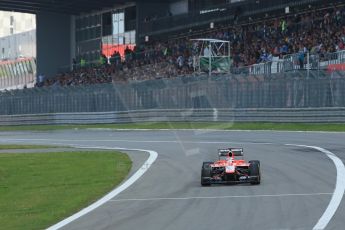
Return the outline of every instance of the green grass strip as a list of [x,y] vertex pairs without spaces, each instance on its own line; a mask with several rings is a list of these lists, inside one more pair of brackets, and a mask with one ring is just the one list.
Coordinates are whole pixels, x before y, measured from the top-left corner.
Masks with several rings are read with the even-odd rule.
[[45,149],[54,148],[58,148],[57,146],[43,145],[30,145],[14,144],[0,144],[0,150],[14,150],[33,149]]
[[84,152],[65,152],[45,153],[23,154],[0,154],[0,217],[1,229],[24,229],[28,230],[33,229],[43,229],[67,217],[90,204],[107,193],[122,181],[128,173],[131,167],[131,162],[128,156],[122,153],[105,151],[93,152]]
[[97,128],[120,129],[206,129],[229,130],[270,130],[293,131],[328,131],[345,132],[345,123],[338,124],[332,123],[265,123],[261,122],[255,123],[242,123],[220,122],[149,122],[143,123],[110,124],[78,125],[41,125],[29,126],[0,126],[0,131],[46,131],[55,130],[76,129]]

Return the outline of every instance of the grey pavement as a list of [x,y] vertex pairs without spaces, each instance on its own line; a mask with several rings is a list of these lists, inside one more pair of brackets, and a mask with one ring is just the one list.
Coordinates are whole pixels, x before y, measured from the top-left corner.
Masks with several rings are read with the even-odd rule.
[[[0,142],[13,143],[56,144],[75,144],[93,147],[98,146],[147,149],[157,151],[159,155],[156,161],[148,171],[129,188],[102,206],[68,225],[64,229],[69,230],[102,229],[131,230],[139,228],[143,230],[178,229],[260,229],[264,230],[283,229],[312,229],[328,206],[336,181],[336,170],[333,163],[324,153],[301,147],[287,146],[283,144],[315,145],[331,151],[345,161],[345,133],[281,132],[259,131],[233,131],[229,132],[217,131],[133,131],[72,130],[70,131],[40,132],[11,132],[10,135],[0,136]],[[246,160],[261,160],[263,178],[260,186],[240,185],[200,187],[200,170],[202,162],[216,159],[217,148],[230,147],[244,147]],[[343,229],[345,208],[345,204],[343,200],[326,229]],[[144,162],[147,156],[131,150],[130,155],[135,163],[134,169],[140,167],[140,161]]]

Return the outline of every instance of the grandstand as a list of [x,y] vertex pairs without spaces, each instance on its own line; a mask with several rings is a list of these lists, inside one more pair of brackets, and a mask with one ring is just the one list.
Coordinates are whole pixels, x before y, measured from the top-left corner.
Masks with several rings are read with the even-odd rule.
[[[20,113],[97,112],[125,110],[184,108],[269,108],[330,107],[344,106],[343,98],[345,58],[345,4],[341,1],[330,1],[306,0],[300,1],[246,0],[240,1],[218,0],[206,1],[172,0],[164,3],[157,1],[102,1],[98,4],[88,1],[81,7],[74,1],[47,4],[41,1],[35,5],[11,4],[7,1],[0,3],[0,9],[10,9],[34,13],[37,17],[37,61],[29,73],[37,76],[35,88],[22,91],[3,92],[0,102],[3,108],[2,114]],[[21,72],[8,70],[0,65],[1,89],[15,88],[18,82],[23,83]],[[200,58],[212,52],[212,57],[224,57],[224,51],[230,50],[230,64],[207,68],[200,68]],[[206,48],[202,43],[205,39],[225,41],[223,49]],[[89,106],[61,106],[52,95],[66,102],[71,94],[75,105],[83,104]],[[236,96],[220,86],[226,84],[235,91]],[[176,90],[175,82],[183,83],[180,90]],[[32,98],[27,95],[39,94],[41,99]],[[202,80],[208,74],[212,83]],[[75,91],[85,96],[79,99]],[[16,72],[11,77],[11,81],[8,72]],[[219,99],[212,93],[217,90]],[[276,99],[270,99],[277,94],[281,95]],[[170,91],[174,93],[166,98]],[[155,87],[157,81],[160,88]],[[98,105],[90,106],[93,102]]]

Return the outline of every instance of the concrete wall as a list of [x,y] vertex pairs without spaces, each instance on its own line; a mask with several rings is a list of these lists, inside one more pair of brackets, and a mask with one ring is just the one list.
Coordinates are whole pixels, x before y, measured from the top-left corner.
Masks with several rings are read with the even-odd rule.
[[57,14],[53,13],[42,12],[37,14],[37,74],[43,74],[48,77],[53,76],[58,72],[59,68],[69,66],[71,65],[72,54],[71,39],[72,34],[71,30],[72,16],[68,15]]
[[[0,11],[0,37],[4,37],[12,35],[29,31],[37,29],[36,28],[36,17],[34,14],[30,14],[11,11]],[[13,21],[11,22],[11,17]]]
[[155,16],[162,17],[162,15],[166,15],[167,13],[170,9],[170,3],[167,1],[151,0],[153,1],[137,1],[137,15],[136,36],[136,40],[138,44],[145,42],[142,40],[140,40],[140,36],[142,36],[143,30],[142,26],[142,22],[147,18]]
[[16,34],[0,38],[0,59],[2,58],[7,59],[14,60],[19,57],[36,57],[36,29]]

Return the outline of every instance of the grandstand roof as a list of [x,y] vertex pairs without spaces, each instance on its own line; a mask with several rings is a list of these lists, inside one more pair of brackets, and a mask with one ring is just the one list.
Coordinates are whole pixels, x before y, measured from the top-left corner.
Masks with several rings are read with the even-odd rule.
[[0,0],[0,10],[9,11],[14,11],[28,13],[51,12],[61,13],[68,14],[79,14],[85,12],[90,12],[96,10],[100,10],[104,8],[114,7],[115,6],[119,6],[130,3],[135,1],[133,0]]

